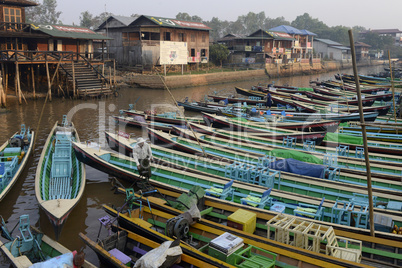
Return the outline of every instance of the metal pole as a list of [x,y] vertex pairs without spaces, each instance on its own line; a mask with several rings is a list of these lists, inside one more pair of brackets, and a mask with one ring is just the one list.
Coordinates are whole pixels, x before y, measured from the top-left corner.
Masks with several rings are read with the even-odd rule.
[[366,128],[364,118],[362,101],[361,94],[359,79],[356,62],[356,58],[355,51],[353,35],[352,30],[348,30],[350,42],[351,51],[352,55],[353,69],[355,78],[356,88],[358,100],[359,108],[360,120],[363,125],[361,126],[364,146],[364,153],[366,166],[367,176],[367,184],[369,204],[370,231],[371,236],[375,236],[374,224],[373,205],[372,189],[371,178],[371,174],[369,156],[368,150],[367,137]]

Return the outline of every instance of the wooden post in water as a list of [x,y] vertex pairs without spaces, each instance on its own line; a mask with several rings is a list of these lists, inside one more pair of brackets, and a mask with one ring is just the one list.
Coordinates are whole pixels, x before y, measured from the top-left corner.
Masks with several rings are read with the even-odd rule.
[[117,60],[113,59],[113,66],[114,70],[113,75],[113,86],[117,85],[116,84],[116,61]]
[[3,84],[6,84],[2,81],[6,82],[7,80],[4,81],[4,77],[5,78],[6,78],[6,74],[5,65],[4,63],[1,63],[2,71],[2,77],[1,86],[3,91],[2,98],[2,104],[5,108],[6,107],[7,95],[6,96],[7,92],[8,91],[4,90]]
[[352,29],[348,30],[350,42],[351,51],[352,55],[353,68],[355,79],[357,95],[358,99],[359,111],[361,124],[363,141],[364,145],[364,154],[366,166],[367,180],[367,184],[369,204],[369,212],[370,232],[371,236],[375,236],[374,224],[373,197],[372,193],[371,172],[369,158],[367,139],[366,127],[364,117],[362,101],[360,86],[359,79],[356,62],[356,58],[353,34]]
[[17,89],[16,87],[16,93],[18,93],[18,98],[19,104],[22,104],[21,92],[20,81],[19,65],[17,60],[15,64],[16,66],[16,83],[17,81],[16,85]]
[[72,73],[73,77],[73,95],[75,99],[76,96],[76,89],[75,76],[75,72],[74,61],[72,61],[72,69],[73,75]]
[[33,99],[37,98],[36,97],[35,88],[35,80],[34,71],[34,67],[35,66],[31,65],[31,69],[32,83],[33,95]]
[[49,67],[47,59],[45,60],[46,70],[47,75],[48,87],[48,94],[47,94],[50,102],[51,100],[52,102],[51,87],[51,83],[50,78]]

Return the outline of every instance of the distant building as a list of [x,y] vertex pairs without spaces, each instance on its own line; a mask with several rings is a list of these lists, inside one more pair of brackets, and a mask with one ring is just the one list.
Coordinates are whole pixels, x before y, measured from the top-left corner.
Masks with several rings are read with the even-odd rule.
[[147,69],[149,69],[156,65],[169,64],[190,64],[207,63],[209,60],[209,32],[211,28],[201,22],[184,21],[173,19],[151,16],[141,15],[135,18],[125,18],[118,16],[111,16],[96,30],[105,33],[114,40],[108,41],[107,46],[119,64],[131,66],[139,65]]
[[395,45],[398,46],[402,46],[402,31],[401,31],[398,29],[368,29],[370,30],[359,32],[360,36],[364,39],[364,37],[367,33],[372,32],[377,34],[381,36],[391,36],[395,41]]
[[356,54],[356,61],[370,60],[368,59],[370,59],[369,50],[369,49],[371,46],[362,42],[356,42],[354,43]]
[[228,60],[229,63],[238,64],[256,64],[276,61],[289,60],[291,56],[291,51],[292,43],[294,40],[291,36],[285,33],[263,31],[261,29],[247,36],[244,35],[228,34],[216,42],[226,45],[231,53]]
[[340,43],[333,41],[329,39],[324,39],[316,38],[314,44],[314,50],[321,58],[325,59],[341,61],[349,60],[351,59],[351,55],[350,48],[344,46]]
[[282,25],[269,29],[269,31],[277,32],[281,32],[289,34],[290,36],[294,38],[291,49],[292,49],[292,58],[308,58],[312,55],[313,49],[314,40],[314,36],[318,36],[316,34],[311,32],[307,30],[300,30],[288,25]]

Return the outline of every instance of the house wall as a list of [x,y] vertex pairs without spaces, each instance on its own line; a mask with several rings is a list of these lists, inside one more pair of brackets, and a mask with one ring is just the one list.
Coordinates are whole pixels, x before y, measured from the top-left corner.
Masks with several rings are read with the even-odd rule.
[[328,56],[332,55],[332,59],[330,56],[329,58],[334,60],[341,61],[343,60],[342,51],[342,50],[329,47],[328,48]]
[[0,21],[4,21],[4,7],[20,8],[21,10],[21,23],[25,23],[26,22],[25,7],[15,6],[7,4],[0,4]]

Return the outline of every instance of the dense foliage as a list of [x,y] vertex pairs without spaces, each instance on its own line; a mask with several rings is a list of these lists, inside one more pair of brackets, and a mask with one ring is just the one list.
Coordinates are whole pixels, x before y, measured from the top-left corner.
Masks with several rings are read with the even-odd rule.
[[226,60],[228,57],[230,52],[226,46],[219,44],[214,44],[210,46],[210,60],[216,65],[220,64],[218,65],[222,66],[222,62]]

